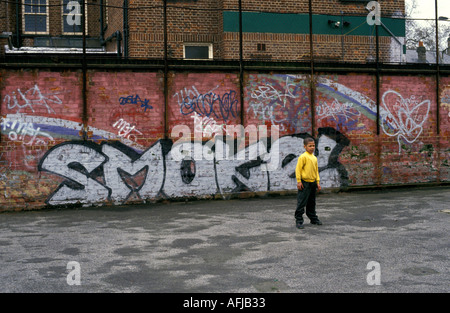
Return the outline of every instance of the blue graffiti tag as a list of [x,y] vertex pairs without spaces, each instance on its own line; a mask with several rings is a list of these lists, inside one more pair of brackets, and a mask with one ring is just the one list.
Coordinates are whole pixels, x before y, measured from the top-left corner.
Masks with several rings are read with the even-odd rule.
[[238,101],[236,98],[236,92],[232,90],[220,96],[212,92],[205,94],[200,94],[192,98],[188,96],[183,99],[182,103],[180,103],[180,112],[184,115],[188,115],[195,112],[201,116],[211,117],[212,115],[219,119],[223,119],[225,121],[232,117],[234,118],[238,116]]
[[137,95],[133,96],[132,95],[125,97],[121,97],[119,98],[119,102],[121,105],[130,104],[141,104],[141,108],[142,106],[144,108],[144,112],[146,112],[147,109],[151,109],[154,108],[150,105],[149,104],[149,100],[147,99],[141,100],[141,98]]

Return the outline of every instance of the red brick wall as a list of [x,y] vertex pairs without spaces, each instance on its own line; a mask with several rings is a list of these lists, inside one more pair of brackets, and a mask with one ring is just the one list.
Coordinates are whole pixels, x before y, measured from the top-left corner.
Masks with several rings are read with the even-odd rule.
[[436,108],[435,83],[435,77],[408,77],[384,76],[381,85],[382,102],[384,109],[388,110],[397,121],[397,127],[381,134],[381,182],[386,184],[401,183],[411,183],[430,180],[436,180],[438,171],[437,167],[438,163],[436,149],[438,141],[436,123]]
[[[87,118],[88,142],[81,141],[83,109],[81,71],[22,70],[1,70],[0,75],[1,109],[0,178],[0,210],[19,210],[43,207],[47,204],[75,204],[79,202],[88,205],[139,202],[164,198],[191,197],[219,197],[245,190],[259,192],[296,190],[289,176],[293,160],[302,148],[302,138],[314,133],[318,146],[322,183],[326,188],[336,188],[442,182],[449,182],[450,80],[447,76],[441,78],[440,105],[437,109],[435,75],[382,75],[380,82],[380,129],[377,135],[376,112],[376,84],[374,75],[351,73],[343,74],[317,73],[313,113],[311,110],[310,78],[307,74],[245,72],[243,102],[241,102],[238,72],[170,72],[167,109],[168,133],[164,134],[165,125],[163,79],[161,72],[116,70],[89,70],[87,74]],[[170,134],[176,125],[185,125],[194,135],[194,122],[202,119],[205,126],[222,128],[231,125],[279,127],[280,143],[280,167],[270,172],[261,171],[259,161],[249,163],[245,160],[224,160],[216,162],[210,160],[176,161],[171,153],[174,145],[180,136]],[[438,136],[437,117],[438,108],[440,119]],[[212,137],[205,135],[204,141]]]
[[[118,139],[125,140],[129,146],[136,147],[147,147],[164,136],[164,99],[161,74],[154,72],[150,73],[140,72],[107,72],[89,71],[88,96],[88,125],[93,128],[109,132],[113,139]],[[89,134],[95,135],[95,132]]]
[[196,115],[198,121],[201,116],[208,118],[211,123],[225,124],[232,125],[241,124],[240,117],[239,79],[237,74],[221,73],[210,73],[206,75],[202,73],[179,73],[172,74],[169,94],[169,133],[171,133],[175,125],[187,125],[193,129]]
[[[1,118],[2,116],[0,155],[1,169],[1,178],[0,182],[2,191],[0,198],[0,208],[9,210],[33,208],[42,206],[47,196],[59,185],[53,177],[41,176],[37,169],[39,161],[50,147],[71,139],[80,139],[82,109],[81,94],[81,76],[79,72],[73,72],[65,71],[57,72],[33,70],[20,70],[18,71],[4,71],[0,74],[1,94]],[[41,125],[51,125],[51,129],[44,129]]]
[[375,77],[362,74],[352,74],[348,75],[321,75],[318,81],[315,104],[319,108],[316,112],[316,123],[317,127],[332,127],[343,133],[349,138],[350,142],[349,146],[340,154],[340,159],[348,171],[350,185],[376,185],[378,173],[377,169],[378,163],[378,154],[379,138],[376,132],[376,115],[373,113],[376,106],[376,88]]
[[439,142],[440,152],[439,156],[440,164],[440,172],[439,172],[441,180],[448,180],[450,176],[450,136],[449,138],[450,132],[450,77],[445,77],[441,79],[441,88],[439,114],[440,120],[439,118],[440,131]]

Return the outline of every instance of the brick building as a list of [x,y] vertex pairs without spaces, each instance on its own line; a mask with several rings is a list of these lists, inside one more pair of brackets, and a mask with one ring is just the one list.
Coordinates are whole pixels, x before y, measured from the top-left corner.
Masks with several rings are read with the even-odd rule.
[[[41,54],[82,53],[83,43],[82,13],[83,9],[81,0],[18,0],[17,2],[11,1],[0,1],[0,11],[2,15],[0,19],[0,53],[13,54]],[[124,49],[120,46],[122,39],[122,11],[122,0],[86,0],[85,15],[86,21],[85,25],[86,47],[88,53],[115,53],[120,52]]]
[[[240,56],[239,0],[167,0],[165,10],[163,0],[86,0],[85,12],[86,20],[85,34],[87,53],[116,54],[131,58],[162,59],[164,55],[164,38],[167,34],[167,58],[183,59],[237,60]],[[0,2],[0,10],[4,16],[0,19],[1,53],[11,54],[36,53],[55,53],[80,52],[82,47],[82,27],[80,21],[82,9],[81,0],[20,0],[21,4],[8,1]],[[310,60],[309,0],[241,0],[243,56],[244,60],[305,61]],[[365,7],[368,1],[354,0],[314,0],[312,4],[313,46],[315,60],[331,62],[363,62],[374,61],[376,54],[375,27],[367,24],[366,19],[369,12]],[[386,0],[381,2],[382,23],[379,27],[380,60],[387,62],[402,62],[405,32],[404,13],[404,0]],[[168,28],[164,32],[165,21]]]

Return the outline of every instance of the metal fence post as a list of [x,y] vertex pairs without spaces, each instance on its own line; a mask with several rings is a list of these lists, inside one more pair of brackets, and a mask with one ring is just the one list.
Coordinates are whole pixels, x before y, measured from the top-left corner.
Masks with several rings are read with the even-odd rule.
[[164,87],[163,85],[164,93],[164,139],[168,139],[168,51],[167,47],[168,43],[167,32],[167,0],[164,0],[163,15],[163,21],[164,49]]
[[83,140],[87,140],[87,127],[88,121],[87,114],[88,116],[87,109],[87,71],[86,48],[86,2],[83,0],[82,3],[82,17],[81,15],[82,21],[82,60],[82,96],[83,108],[82,115],[83,133],[82,131],[83,136]]
[[438,0],[435,0],[435,16],[436,38],[436,113],[437,147],[437,169],[438,167],[437,174],[437,182],[440,182],[441,163],[440,160],[440,68],[439,45],[439,38],[438,15]]
[[242,14],[242,0],[239,0],[238,4],[239,8],[239,77],[240,99],[240,113],[241,125],[244,125],[244,86],[243,88],[244,82],[244,74],[243,53],[243,35]]
[[440,94],[439,96],[440,90],[440,66],[439,45],[439,37],[438,16],[438,0],[435,0],[435,17],[436,39],[436,100],[437,106],[436,113],[437,135],[441,134],[440,133],[440,117],[439,113],[440,103]]
[[313,31],[312,26],[313,28],[312,15],[312,0],[309,0],[309,24],[310,46],[310,98],[311,120],[311,129],[312,127],[311,133],[312,137],[315,137],[315,92],[314,65],[314,61],[313,38]]

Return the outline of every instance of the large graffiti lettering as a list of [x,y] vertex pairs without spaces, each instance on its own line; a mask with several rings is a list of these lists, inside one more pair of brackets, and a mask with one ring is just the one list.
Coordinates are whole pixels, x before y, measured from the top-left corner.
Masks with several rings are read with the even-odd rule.
[[[304,152],[303,140],[308,134],[304,133],[281,137],[272,143],[261,140],[240,150],[231,158],[221,158],[216,155],[217,151],[228,151],[230,142],[218,138],[213,146],[199,142],[183,143],[191,151],[202,149],[202,155],[213,154],[212,158],[195,159],[190,155],[186,155],[184,159],[175,158],[172,151],[179,148],[170,140],[160,140],[141,154],[120,143],[107,143],[97,144],[90,142],[73,141],[63,143],[52,148],[44,155],[38,166],[38,170],[55,174],[65,179],[46,202],[52,205],[76,203],[90,204],[111,201],[115,203],[125,203],[132,196],[139,199],[154,199],[160,197],[168,197],[173,198],[191,196],[199,197],[218,194],[225,198],[234,193],[242,191],[259,191],[296,190],[295,171],[296,162],[299,155]],[[346,187],[348,178],[345,169],[337,160],[340,152],[349,143],[346,137],[332,128],[320,128],[317,151],[321,175],[328,177],[328,187]],[[267,153],[281,160],[278,167],[267,171]]]
[[334,130],[334,128],[327,127],[325,128],[319,128],[318,141],[317,148],[319,171],[321,178],[321,186],[324,188],[334,187],[338,186],[345,187],[349,184],[349,179],[347,171],[343,165],[339,161],[339,157],[344,148],[348,146],[350,142],[348,138],[338,131]]
[[75,143],[67,142],[51,148],[38,165],[38,171],[47,171],[65,178],[66,179],[51,196],[48,202],[49,204],[68,203],[74,203],[78,202],[85,203],[93,203],[107,200],[111,192],[109,188],[95,180],[94,171],[101,165],[108,161],[108,158],[100,152],[95,144],[88,142],[81,145]]
[[413,96],[408,99],[404,99],[398,92],[390,90],[383,95],[382,100],[382,104],[385,110],[381,116],[381,123],[384,133],[389,136],[396,137],[399,145],[399,154],[401,151],[402,140],[410,144],[416,141],[423,131],[423,125],[426,121],[430,110],[430,100],[419,101]]
[[[432,77],[393,76],[383,75],[377,104],[374,76],[364,74],[317,74],[312,82],[310,75],[246,72],[243,94],[239,94],[239,81],[234,73],[175,73],[170,85],[171,99],[161,90],[157,72],[148,80],[133,78],[122,80],[108,72],[93,72],[88,88],[87,111],[82,105],[82,93],[78,85],[80,77],[72,73],[18,76],[5,70],[1,102],[0,128],[2,149],[0,153],[0,205],[9,205],[28,190],[27,199],[33,199],[40,206],[45,197],[48,205],[80,205],[117,204],[179,198],[228,198],[241,192],[279,192],[296,190],[295,168],[299,154],[304,152],[303,141],[314,131],[322,188],[344,188],[350,185],[394,184],[419,181],[448,180],[448,149],[442,144],[435,147],[435,126],[442,130],[440,143],[445,143],[449,121],[450,95],[449,80],[443,76],[439,107],[433,105],[435,89],[428,87],[434,83]],[[415,178],[408,178],[411,168],[417,169]],[[112,91],[106,84],[110,79],[114,82]],[[277,135],[271,130],[266,127],[276,127]],[[170,100],[164,107],[163,99]],[[173,132],[183,127],[180,133]]]

